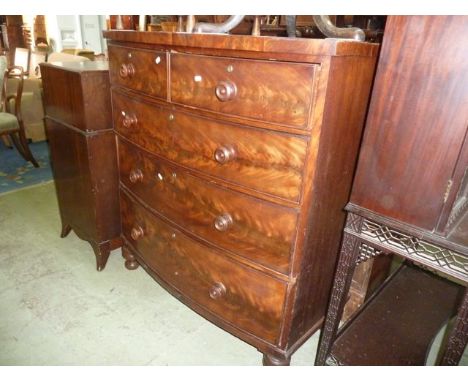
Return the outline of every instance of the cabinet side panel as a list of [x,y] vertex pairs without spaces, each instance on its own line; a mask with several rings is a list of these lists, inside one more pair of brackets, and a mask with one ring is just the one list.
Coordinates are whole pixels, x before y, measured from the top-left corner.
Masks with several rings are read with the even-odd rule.
[[289,347],[294,347],[294,343],[318,324],[325,314],[345,217],[343,209],[348,201],[354,172],[375,68],[375,58],[344,57],[334,57],[331,61],[324,111],[310,205],[304,206],[309,216],[307,234],[301,264],[302,271],[298,282],[292,320]]
[[82,89],[84,97],[83,101],[85,113],[86,129],[90,131],[99,130],[112,129],[112,114],[110,90],[109,75],[109,71],[98,71],[94,72],[85,72],[81,74],[82,78]]
[[115,134],[112,130],[89,136],[88,143],[89,156],[91,164],[90,170],[91,174],[92,187],[96,203],[95,207],[97,232],[99,242],[105,241],[118,238],[121,230],[118,185],[119,180]]

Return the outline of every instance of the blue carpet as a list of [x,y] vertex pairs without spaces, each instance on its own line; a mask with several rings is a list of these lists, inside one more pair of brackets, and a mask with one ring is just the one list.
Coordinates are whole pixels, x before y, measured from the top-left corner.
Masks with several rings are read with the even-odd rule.
[[49,181],[53,179],[50,163],[48,145],[46,141],[31,143],[29,146],[35,158],[39,164],[40,168],[35,168],[31,163],[24,160],[15,148],[9,149],[0,140],[0,194],[42,183]]

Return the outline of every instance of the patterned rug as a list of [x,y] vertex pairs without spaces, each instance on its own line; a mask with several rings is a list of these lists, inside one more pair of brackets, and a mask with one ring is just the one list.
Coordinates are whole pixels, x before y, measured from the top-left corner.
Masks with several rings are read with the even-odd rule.
[[47,182],[53,179],[50,163],[48,145],[45,141],[41,142],[31,143],[29,146],[40,167],[36,169],[30,162],[26,162],[14,147],[13,149],[7,148],[0,140],[0,194],[5,193],[32,186],[38,184]]

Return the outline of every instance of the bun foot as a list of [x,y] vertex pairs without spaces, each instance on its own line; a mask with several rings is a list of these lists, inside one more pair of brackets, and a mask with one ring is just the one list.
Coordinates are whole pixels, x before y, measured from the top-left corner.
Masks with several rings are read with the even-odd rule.
[[291,357],[285,357],[274,355],[264,354],[263,357],[263,366],[288,366],[290,365]]
[[138,268],[139,266],[138,262],[137,262],[135,257],[127,248],[123,247],[122,250],[122,256],[124,257],[125,261],[125,267],[129,270],[134,270]]
[[134,270],[138,268],[139,266],[138,262],[135,260],[126,260],[125,263],[125,267],[129,270]]

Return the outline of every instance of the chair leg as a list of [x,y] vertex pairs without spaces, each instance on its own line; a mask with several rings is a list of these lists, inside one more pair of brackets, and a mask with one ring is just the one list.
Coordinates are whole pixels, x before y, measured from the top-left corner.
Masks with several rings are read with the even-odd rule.
[[11,149],[13,148],[11,144],[6,135],[2,135],[2,139],[4,143],[4,144],[7,148]]
[[344,234],[338,263],[333,283],[334,283],[332,290],[327,313],[320,338],[315,365],[320,366],[324,365],[329,354],[337,333],[339,324],[346,301],[356,264],[359,252],[359,239],[346,232]]
[[[36,168],[40,166],[39,165],[35,159],[31,151],[30,150],[29,146],[24,130],[24,126],[21,126],[20,130],[18,131],[19,139],[20,146],[22,147],[22,151],[21,152],[16,143],[15,144],[20,152],[20,153],[25,159],[26,160],[31,162]],[[22,122],[19,123],[22,125]],[[13,133],[12,136],[14,135]]]
[[14,133],[9,134],[9,136],[11,141],[16,148],[17,150],[23,158],[27,161],[28,161],[28,158],[26,158],[26,155],[23,149],[23,147],[15,131],[15,133]]

